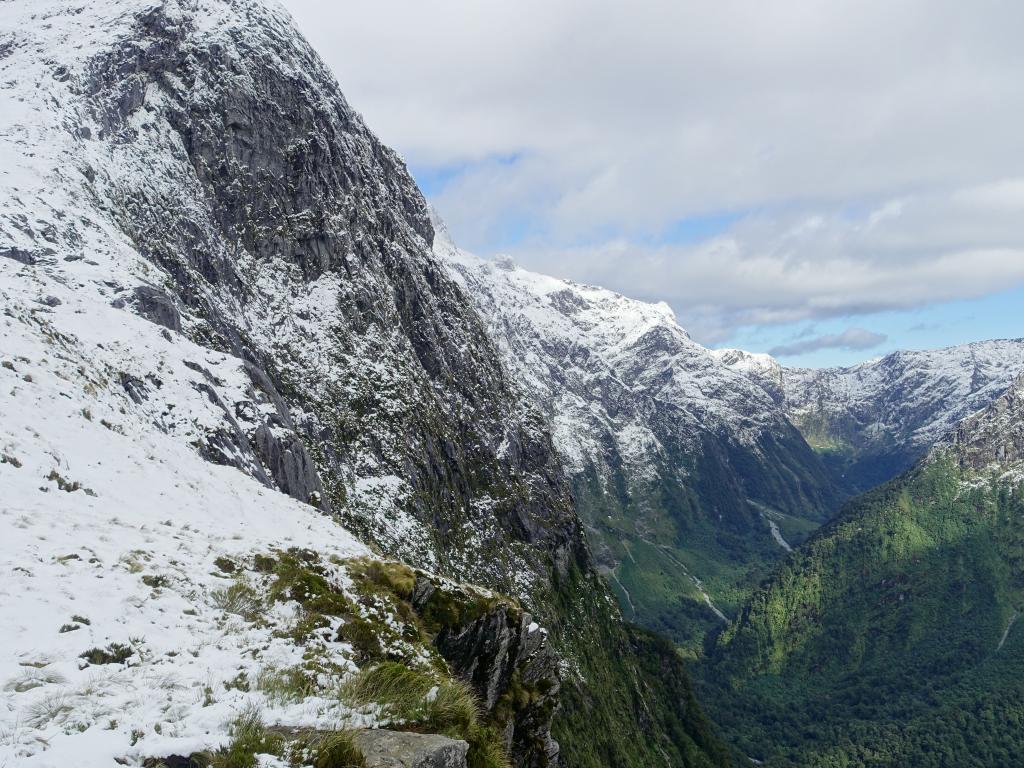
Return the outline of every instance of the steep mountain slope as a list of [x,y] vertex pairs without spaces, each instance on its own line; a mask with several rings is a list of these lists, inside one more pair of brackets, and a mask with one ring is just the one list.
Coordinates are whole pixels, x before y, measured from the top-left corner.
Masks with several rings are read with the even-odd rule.
[[[433,232],[422,197],[397,156],[379,143],[340,94],[336,81],[276,4],[256,0],[17,0],[0,6],[0,273],[8,337],[31,339],[24,352],[5,353],[5,374],[23,381],[3,397],[4,479],[17,476],[21,495],[69,493],[75,504],[4,501],[12,526],[27,515],[82,531],[82,546],[105,536],[96,514],[124,520],[147,554],[175,552],[163,585],[180,585],[190,610],[202,615],[209,563],[244,546],[220,541],[230,529],[245,543],[245,570],[262,602],[290,595],[307,621],[292,639],[297,654],[317,654],[319,631],[332,632],[352,614],[352,567],[324,561],[364,553],[347,530],[385,554],[454,579],[473,580],[522,600],[550,628],[564,682],[555,726],[567,765],[719,765],[729,760],[691,696],[658,697],[663,682],[650,680],[651,668],[668,668],[686,685],[678,658],[655,645],[634,642],[595,570],[542,416],[512,387],[475,308],[430,252]],[[557,748],[545,731],[556,703],[553,682],[527,679],[516,669],[499,700],[483,690],[518,766],[553,763]],[[395,610],[361,635],[365,645],[382,626],[428,632],[440,646],[446,626],[410,618],[420,599],[400,588],[370,590]],[[49,719],[74,744],[96,738],[102,722]],[[15,683],[2,702],[11,723],[21,723],[28,704]],[[530,625],[512,623],[513,634],[483,637],[479,647],[509,650]],[[96,629],[97,640],[119,639],[162,608],[154,604],[117,631]],[[211,549],[180,549],[178,525],[198,526],[186,539],[211,536]],[[225,736],[218,709],[201,716],[213,746]],[[73,642],[61,640],[45,663],[74,664]],[[133,571],[124,548],[105,546],[97,557]],[[156,463],[167,473],[143,507],[139,498]],[[82,434],[74,455],[59,454],[64,425]],[[274,501],[249,516],[254,540],[232,520],[269,497]],[[37,549],[51,575],[66,561],[49,545]],[[479,604],[461,611],[455,601],[442,615],[484,621]],[[32,571],[25,551],[4,549],[5,563]],[[262,548],[273,549],[275,580],[259,571]],[[73,692],[55,677],[45,695],[57,702]],[[10,627],[29,600],[2,602]],[[249,646],[209,634],[227,655]],[[316,549],[310,562],[293,563],[292,547]],[[108,473],[124,460],[127,494]],[[67,614],[85,586],[54,602]],[[447,660],[452,675],[486,668]],[[39,765],[53,764],[38,740],[33,748]],[[142,697],[156,690],[129,670]],[[128,603],[151,599],[137,590],[122,593]],[[130,759],[154,755],[117,744]],[[28,397],[37,375],[49,388]],[[205,488],[200,456],[215,487]],[[121,572],[103,584],[128,584]],[[260,627],[263,638],[287,627]],[[287,585],[298,578],[315,593]]]
[[616,582],[626,616],[698,648],[707,629],[723,621],[722,611],[733,611],[761,570],[785,551],[785,539],[798,540],[830,513],[834,501],[822,464],[761,387],[724,366],[680,328],[668,307],[635,301],[609,291],[534,274],[505,261],[486,262],[458,250],[439,231],[434,247],[475,301],[511,372],[554,424],[554,442],[565,457],[578,502],[599,559]]
[[848,368],[826,369],[783,368],[769,357],[730,350],[715,351],[722,362],[758,381],[785,411],[810,444],[821,451],[833,473],[836,483],[850,493],[863,491],[888,480],[911,466],[960,420],[990,404],[1024,371],[1024,339],[986,341],[932,351],[897,351],[877,360]]
[[1022,745],[1020,722],[1024,715],[1024,638],[1016,622],[1024,603],[1024,378],[1020,380],[982,412],[965,420],[910,472],[854,500],[841,515],[794,552],[717,641],[708,690],[725,727],[747,753],[772,765],[988,766],[1017,764]]
[[[199,764],[234,765],[218,749],[237,751],[237,722],[288,728],[297,746],[308,733],[398,726],[407,718],[426,730],[442,730],[443,724],[395,712],[385,695],[367,701],[352,695],[354,682],[370,678],[380,661],[397,661],[448,691],[461,690],[451,677],[466,667],[444,640],[453,631],[506,643],[499,653],[474,657],[473,666],[495,676],[489,685],[497,694],[510,695],[509,674],[548,691],[532,705],[487,709],[487,720],[504,720],[513,748],[545,737],[558,678],[544,632],[509,601],[374,561],[375,555],[333,519],[230,468],[212,465],[183,439],[184,422],[159,422],[121,386],[120,379],[144,349],[161,377],[163,395],[198,429],[221,422],[220,406],[184,377],[197,359],[216,372],[221,396],[232,392],[243,403],[248,378],[241,360],[160,333],[158,327],[47,279],[12,279],[6,265],[0,265],[4,317],[0,321],[0,414],[0,488],[0,565],[6,578],[0,592],[0,765],[37,766],[141,764],[161,757],[194,755]],[[487,621],[518,610],[503,636],[457,620],[442,628],[417,619],[414,608],[383,594],[367,577],[374,567],[432,584],[447,602],[484,601]],[[258,751],[281,754],[285,745],[265,734]],[[482,744],[500,742],[463,729],[458,734]],[[53,290],[46,305],[35,302],[39,290]],[[417,610],[430,616],[430,601]]]

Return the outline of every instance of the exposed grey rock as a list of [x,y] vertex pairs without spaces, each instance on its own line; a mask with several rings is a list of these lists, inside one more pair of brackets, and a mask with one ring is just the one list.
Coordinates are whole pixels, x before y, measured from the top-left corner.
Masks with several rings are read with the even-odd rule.
[[468,745],[465,741],[451,739],[440,735],[382,730],[365,730],[354,734],[354,741],[364,755],[368,768],[465,768]]
[[[269,487],[274,487],[301,501],[329,509],[322,492],[322,485],[316,468],[303,442],[293,429],[287,406],[279,396],[269,398],[275,409],[282,409],[268,414],[259,408],[255,400],[235,403],[231,410],[217,392],[218,379],[202,365],[186,361],[186,366],[202,374],[206,380],[193,385],[205,393],[208,399],[223,411],[225,426],[208,433],[201,447],[207,458],[215,463],[230,465],[247,472]],[[266,384],[265,375],[260,373],[254,380]],[[249,366],[247,370],[252,377],[259,370]],[[260,389],[258,394],[269,397],[264,389]]]
[[322,487],[315,467],[304,444],[297,434],[276,428],[267,422],[256,429],[252,439],[256,449],[279,489],[294,498],[319,506],[322,496]]
[[1017,379],[1013,386],[982,411],[963,420],[936,448],[933,455],[939,456],[951,453],[961,467],[977,471],[1019,469],[1024,459],[1024,377]]
[[134,403],[141,403],[148,399],[149,388],[145,382],[138,378],[128,374],[122,373],[120,376],[120,382],[125,391]]
[[153,322],[175,332],[181,332],[181,321],[180,314],[175,306],[172,298],[163,291],[149,286],[140,286],[135,288],[134,292],[136,309],[140,315]]
[[12,259],[26,265],[33,265],[37,263],[38,259],[38,255],[26,249],[15,247],[4,247],[0,249],[0,256]]

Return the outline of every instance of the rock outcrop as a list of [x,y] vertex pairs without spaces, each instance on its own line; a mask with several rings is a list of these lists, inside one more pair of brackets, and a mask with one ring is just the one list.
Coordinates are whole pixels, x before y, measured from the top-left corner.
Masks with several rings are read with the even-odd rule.
[[532,616],[507,599],[494,599],[451,585],[438,586],[431,578],[419,576],[411,597],[413,607],[430,623],[442,622],[433,642],[458,677],[471,683],[490,718],[501,731],[515,765],[537,768],[558,764],[559,747],[550,734],[560,686],[557,658],[549,647],[547,630],[534,621]]
[[963,420],[954,431],[938,444],[932,454],[935,458],[951,452],[961,468],[980,473],[986,470],[1001,472],[1019,468],[1024,459],[1024,378],[1018,378],[1008,390],[982,411]]
[[440,735],[403,732],[380,729],[357,732],[354,736],[355,743],[362,753],[368,768],[465,768],[468,745],[465,741],[451,739]]

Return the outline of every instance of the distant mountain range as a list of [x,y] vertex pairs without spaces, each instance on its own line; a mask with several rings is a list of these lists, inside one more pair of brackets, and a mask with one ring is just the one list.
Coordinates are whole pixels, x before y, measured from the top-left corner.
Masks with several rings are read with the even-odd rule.
[[932,351],[899,351],[869,362],[847,368],[807,369],[781,367],[770,357],[725,349],[714,352],[725,364],[762,384],[814,448],[823,454],[838,486],[850,493],[866,490],[908,468],[962,419],[986,407],[1007,388],[1024,369],[1024,339],[984,341]]

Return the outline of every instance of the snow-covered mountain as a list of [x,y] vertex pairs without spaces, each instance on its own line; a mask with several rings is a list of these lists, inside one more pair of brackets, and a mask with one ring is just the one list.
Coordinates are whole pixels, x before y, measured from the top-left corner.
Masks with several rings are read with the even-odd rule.
[[762,384],[811,444],[832,454],[838,482],[851,491],[860,491],[889,479],[910,466],[965,417],[990,405],[1024,370],[1024,339],[984,341],[931,351],[901,351],[849,368],[815,369],[784,368],[765,356],[751,357],[728,349],[716,353],[722,361]]
[[[595,569],[543,416],[511,381],[476,309],[432,253],[433,230],[424,201],[400,159],[373,136],[281,7],[270,0],[14,0],[0,4],[0,513],[4,597],[0,601],[0,765],[105,765],[215,748],[251,732],[230,720],[256,710],[281,728],[363,727],[406,721],[378,700],[355,702],[345,681],[385,660],[405,664],[430,696],[471,684],[482,708],[457,727],[474,751],[497,739],[519,767],[554,763],[558,748],[549,735],[560,687],[552,651],[565,682],[556,721],[570,761],[631,765],[720,748],[693,701],[675,655],[640,657]],[[669,730],[639,725],[638,711],[687,725]],[[671,687],[644,672],[664,662],[675,669]],[[551,628],[550,643],[522,604]],[[402,557],[409,565],[368,561]]]
[[[594,547],[620,590],[627,613],[679,635],[718,620],[716,602],[735,599],[735,579],[745,578],[748,568],[786,551],[778,525],[797,537],[825,518],[835,502],[820,462],[761,385],[725,364],[681,329],[668,305],[643,303],[603,289],[531,273],[506,260],[484,261],[457,249],[438,226],[433,248],[475,301],[508,366],[526,392],[554,424],[554,441],[567,463]],[[663,583],[651,590],[652,576]]]
[[505,258],[487,262],[456,248],[437,221],[434,249],[473,298],[515,379],[553,423],[555,444],[564,457],[595,551],[617,588],[627,615],[674,634],[681,641],[698,640],[690,631],[744,594],[737,583],[751,577],[749,568],[781,554],[831,514],[843,498],[894,477],[918,459],[960,420],[990,404],[1024,371],[1024,340],[992,341],[933,351],[904,351],[846,369],[787,369],[770,356],[733,349],[708,350],[691,339],[666,305],[636,301],[607,290],[528,272]]
[[[399,159],[377,141],[339,94],[333,78],[276,5],[257,2],[160,3],[142,1],[86,4],[83,14],[61,2],[7,4],[7,25],[17,32],[3,62],[8,108],[4,110],[5,162],[0,223],[6,272],[34,299],[72,288],[77,296],[162,325],[174,342],[180,336],[241,361],[241,378],[222,377],[201,357],[161,375],[152,354],[127,353],[121,384],[134,400],[213,461],[235,466],[267,485],[342,515],[350,526],[388,550],[425,566],[498,580],[515,572],[506,588],[523,593],[541,570],[539,551],[563,563],[579,545],[572,512],[550,479],[557,465],[537,415],[511,395],[475,311],[429,256],[432,231],[423,200]],[[530,487],[521,506],[496,508],[483,486],[503,482]],[[182,392],[196,391],[217,404],[213,415],[198,425],[180,402]],[[448,512],[443,535],[434,523],[438,504]]]
[[479,307],[508,364],[515,367],[518,379],[551,416],[555,440],[571,471],[581,472],[608,448],[637,473],[653,471],[661,444],[647,422],[659,402],[674,405],[680,425],[680,436],[687,448],[698,449],[700,430],[728,432],[740,443],[754,445],[762,432],[780,426],[779,413],[763,390],[742,376],[720,366],[713,353],[690,338],[666,303],[653,304],[631,299],[608,290],[530,272],[505,259],[487,261],[457,249],[438,224],[435,251],[447,261]]

